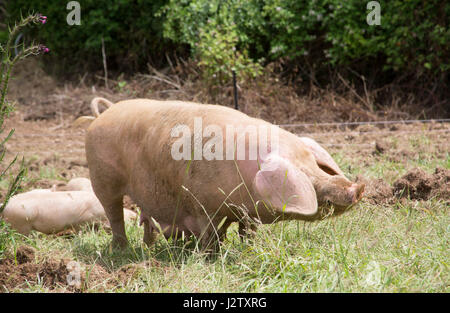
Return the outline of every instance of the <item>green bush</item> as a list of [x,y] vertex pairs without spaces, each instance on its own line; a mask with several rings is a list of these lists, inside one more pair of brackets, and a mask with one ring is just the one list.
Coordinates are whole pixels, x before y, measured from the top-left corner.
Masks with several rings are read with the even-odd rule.
[[325,16],[324,23],[327,30],[326,39],[332,45],[326,54],[332,63],[349,63],[358,59],[369,60],[380,55],[386,60],[382,68],[397,71],[416,72],[443,72],[450,69],[450,29],[448,25],[448,18],[450,14],[450,3],[436,0],[426,1],[417,0],[403,1],[399,0],[379,1],[381,8],[381,26],[369,26],[366,22],[367,11],[366,6],[367,2],[354,0],[350,1],[325,0],[326,5],[332,6],[331,12]]
[[162,21],[153,15],[167,2],[163,0],[146,1],[142,0],[79,0],[81,11],[81,25],[75,25],[71,26],[66,23],[67,15],[70,11],[66,8],[68,1],[54,0],[16,0],[7,2],[7,11],[9,15],[9,21],[14,21],[22,14],[27,14],[31,11],[36,12],[44,12],[49,19],[44,29],[35,34],[40,41],[45,42],[47,46],[51,48],[52,63],[57,62],[62,70],[79,70],[87,67],[91,69],[102,69],[102,55],[101,50],[103,37],[109,67],[120,70],[135,70],[146,65],[148,61],[159,64],[163,54],[167,49],[167,44],[162,37]]
[[[258,76],[261,72],[260,60],[254,60],[249,57],[248,49],[254,38],[248,34],[252,33],[243,29],[244,25],[250,26],[248,29],[261,24],[259,10],[255,10],[257,4],[254,0],[247,1],[237,0],[221,1],[199,0],[192,1],[186,0],[172,0],[159,12],[158,16],[165,16],[164,31],[164,36],[178,43],[188,44],[191,48],[193,55],[199,60],[199,64],[204,70],[205,77],[212,82],[221,83],[231,78],[234,69],[242,80]],[[247,15],[245,19],[243,15]]]
[[[378,66],[386,70],[413,72],[443,72],[448,70],[450,65],[449,47],[450,41],[450,28],[446,27],[448,22],[445,17],[450,16],[450,3],[435,0],[424,2],[419,0],[403,1],[379,1],[381,8],[381,25],[368,26],[366,19],[369,12],[366,7],[369,1],[351,0],[347,1],[333,0],[231,0],[227,1],[215,0],[173,0],[161,11],[165,17],[164,35],[176,42],[189,44],[193,52],[207,68],[207,73],[228,72],[230,67],[237,63],[241,65],[241,70],[246,71],[248,66],[256,68],[262,58],[269,61],[281,58],[298,59],[306,55],[313,61],[315,66],[351,64],[356,62],[364,64],[366,70]],[[236,54],[231,54],[230,49],[237,49]],[[382,60],[380,64],[373,64],[374,60]],[[257,75],[258,71],[248,70]]]
[[417,0],[380,0],[381,12],[381,25],[369,26],[366,21],[368,10],[366,6],[369,1],[351,0],[179,0],[80,0],[82,26],[69,26],[66,22],[66,1],[54,0],[16,0],[8,2],[7,9],[11,19],[16,19],[20,12],[27,13],[29,9],[44,12],[49,16],[49,24],[44,31],[39,33],[39,38],[51,48],[55,61],[76,69],[85,63],[93,64],[96,69],[102,69],[101,38],[105,41],[108,65],[117,69],[143,69],[147,61],[157,62],[163,60],[164,53],[186,46],[190,47],[192,56],[197,59],[204,70],[205,77],[214,82],[228,81],[232,69],[236,70],[241,79],[251,78],[260,74],[264,64],[281,58],[291,60],[290,64],[303,64],[306,59],[316,69],[345,65],[366,72],[382,69],[397,73],[415,73],[433,75],[437,73],[444,73],[450,69],[450,29],[447,24],[450,13],[450,2],[434,0],[427,1]]

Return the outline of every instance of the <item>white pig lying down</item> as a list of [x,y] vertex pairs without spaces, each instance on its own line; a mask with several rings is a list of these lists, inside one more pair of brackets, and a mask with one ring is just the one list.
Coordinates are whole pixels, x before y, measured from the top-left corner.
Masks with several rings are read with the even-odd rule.
[[[54,191],[42,189],[19,194],[11,198],[1,215],[1,217],[20,233],[27,235],[33,230],[48,234],[57,233],[66,229],[71,228],[77,229],[82,225],[86,223],[99,222],[107,222],[105,211],[95,195],[92,191]],[[137,219],[135,212],[129,210],[125,210],[125,220]]]
[[93,192],[92,186],[90,181],[88,178],[80,177],[79,177],[71,179],[65,186],[55,186],[55,184],[52,188],[53,191],[88,191]]
[[[126,193],[141,209],[141,221],[144,225],[144,241],[148,244],[152,243],[158,229],[168,236],[185,232],[199,237],[202,246],[222,240],[231,222],[239,222],[242,230],[245,225],[241,216],[246,216],[264,223],[294,219],[313,220],[321,217],[319,206],[344,209],[357,203],[363,195],[364,186],[349,181],[328,153],[316,142],[309,138],[301,138],[272,124],[220,105],[204,105],[190,102],[135,99],[115,103],[93,120],[86,133],[86,153],[93,189],[105,209],[113,234],[113,243],[122,246],[127,245],[123,218],[122,199]],[[238,144],[244,138],[244,155],[240,154]],[[94,98],[93,104],[108,101],[102,98]],[[267,153],[260,153],[265,146]],[[255,132],[256,136],[251,135],[251,129]],[[256,156],[251,153],[259,150]]]
[[90,180],[87,178],[81,177],[77,177],[79,178],[74,178],[69,181],[66,187],[68,191],[74,190],[73,191],[77,190],[84,191],[88,191],[93,192],[92,186]]

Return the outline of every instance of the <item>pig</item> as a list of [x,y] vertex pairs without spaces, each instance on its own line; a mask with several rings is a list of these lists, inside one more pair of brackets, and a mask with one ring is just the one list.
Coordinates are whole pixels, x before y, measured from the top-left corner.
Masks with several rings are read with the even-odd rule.
[[[28,235],[32,229],[47,234],[57,233],[71,227],[77,229],[83,224],[93,222],[104,222],[108,225],[104,209],[92,191],[53,191],[50,189],[42,189],[38,190],[34,190],[16,195],[11,198],[0,216],[21,234]],[[128,220],[136,219],[136,214],[129,210],[125,210],[125,219]]]
[[[86,154],[93,189],[104,208],[112,229],[114,246],[125,247],[128,243],[124,227],[122,201],[124,195],[128,195],[141,209],[141,221],[144,226],[144,242],[149,245],[154,241],[156,232],[162,232],[166,237],[175,236],[183,232],[197,236],[202,247],[216,246],[225,236],[227,228],[235,221],[243,227],[242,215],[247,216],[265,224],[283,220],[313,220],[319,218],[319,206],[333,205],[343,209],[355,205],[362,197],[365,185],[353,183],[347,179],[328,153],[313,140],[302,138],[260,119],[254,118],[236,110],[223,106],[180,101],[162,101],[147,99],[122,100],[114,104],[92,121],[86,132],[85,144]],[[187,139],[192,139],[187,147],[188,154],[194,150],[194,158],[174,158],[174,145],[178,144],[179,126],[195,129],[196,120],[200,119],[203,125],[214,125],[215,132],[226,133],[228,126],[232,129],[230,142],[235,145],[238,139],[245,135],[240,127],[254,126],[258,133],[258,139],[264,137],[259,130],[265,127],[278,134],[276,149],[271,147],[275,140],[266,136],[268,152],[251,159],[250,151],[258,150],[261,141],[250,140],[250,135],[245,138],[245,158],[239,158],[236,151],[232,151],[231,158],[195,158],[195,152],[199,139],[197,133],[187,135]],[[227,144],[225,137],[217,142]]]
[[87,178],[82,177],[78,177],[70,180],[66,185],[58,186],[55,185],[52,187],[53,191],[88,191],[93,192],[93,191],[90,180]]

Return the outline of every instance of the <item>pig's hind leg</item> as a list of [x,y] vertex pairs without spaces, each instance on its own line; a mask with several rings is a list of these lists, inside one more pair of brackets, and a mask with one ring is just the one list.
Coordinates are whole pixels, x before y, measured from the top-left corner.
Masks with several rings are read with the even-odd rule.
[[99,196],[99,199],[103,206],[111,227],[113,235],[113,245],[115,246],[124,247],[128,245],[127,236],[126,238],[125,228],[123,206],[123,195],[117,195],[114,197],[109,198],[105,198],[102,200]]
[[113,233],[113,245],[115,246],[124,247],[128,245],[125,229],[123,203],[123,198],[125,194],[125,187],[122,183],[124,180],[117,176],[120,174],[108,168],[98,168],[94,169],[90,169],[90,173],[93,189],[97,197],[101,203],[104,209]]

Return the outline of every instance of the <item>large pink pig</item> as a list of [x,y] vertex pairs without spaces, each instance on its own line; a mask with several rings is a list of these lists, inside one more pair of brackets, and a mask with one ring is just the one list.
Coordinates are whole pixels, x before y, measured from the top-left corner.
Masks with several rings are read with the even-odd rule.
[[[154,239],[156,231],[162,231],[167,237],[182,232],[200,237],[205,246],[222,239],[232,221],[243,225],[243,216],[265,223],[288,219],[314,219],[318,217],[318,206],[330,203],[338,207],[348,207],[360,201],[365,186],[352,183],[347,179],[328,153],[313,140],[299,137],[262,120],[250,117],[238,111],[218,105],[203,105],[190,102],[137,99],[123,101],[112,105],[91,123],[86,136],[86,153],[93,189],[104,208],[112,228],[114,243],[124,247],[127,243],[124,225],[122,201],[124,195],[128,195],[142,210],[141,218],[145,228],[144,241],[149,245]],[[102,102],[97,97],[92,103]]]

